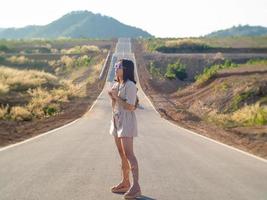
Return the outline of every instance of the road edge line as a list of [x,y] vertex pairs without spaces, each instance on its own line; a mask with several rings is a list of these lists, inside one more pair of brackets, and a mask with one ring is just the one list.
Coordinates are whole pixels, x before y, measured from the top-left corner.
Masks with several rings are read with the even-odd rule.
[[89,110],[84,114],[80,117],[64,125],[54,129],[48,131],[43,133],[41,133],[35,136],[19,142],[5,146],[1,148],[0,147],[0,152],[16,146],[20,145],[24,143],[26,143],[38,138],[54,132],[61,129],[66,128],[66,127],[71,125],[82,119],[88,112],[90,112],[97,102],[105,89],[106,85],[107,82],[105,80],[105,84],[101,92],[98,96],[94,101]]
[[[224,143],[218,141],[213,139],[200,134],[193,131],[180,126],[176,124],[175,123],[168,120],[163,117],[160,117],[165,120],[170,124],[176,127],[178,127],[189,132],[198,136],[214,142],[218,144],[222,145],[229,148],[233,150],[239,151],[239,152],[252,157],[260,160],[266,163],[267,163],[267,160],[263,158],[252,154],[237,148]],[[149,102],[157,113],[161,116],[160,114],[155,108],[151,101],[144,92],[143,90],[142,90]]]
[[[140,80],[137,72],[137,73],[139,84],[141,89],[144,94],[144,95],[151,105],[153,109],[157,112],[160,117],[170,124],[176,127],[180,128],[189,132],[200,137],[204,138],[208,140],[216,143],[229,148],[233,150],[235,150],[248,156],[250,156],[257,159],[262,161],[266,163],[267,163],[267,159],[265,159],[263,158],[252,154],[237,148],[221,142],[211,138],[205,136],[200,134],[193,131],[180,126],[177,124],[168,120],[163,117],[161,117],[161,115],[156,109],[151,101],[143,90],[141,86]],[[133,54],[135,63],[136,64],[135,56],[133,52]],[[136,66],[136,71],[137,71],[137,67]]]

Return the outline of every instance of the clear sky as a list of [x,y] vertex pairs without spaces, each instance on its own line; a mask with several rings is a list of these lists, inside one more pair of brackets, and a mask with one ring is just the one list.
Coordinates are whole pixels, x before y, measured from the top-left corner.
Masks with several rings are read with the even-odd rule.
[[267,26],[267,0],[153,0],[133,0],[131,1],[123,0],[44,0],[40,1],[36,0],[2,0],[0,10],[0,28],[13,27],[22,27],[28,25],[45,25],[71,11],[80,10],[86,10],[113,17],[123,23],[141,28],[158,37],[178,37],[201,36],[216,30],[228,28],[234,25],[243,24]]

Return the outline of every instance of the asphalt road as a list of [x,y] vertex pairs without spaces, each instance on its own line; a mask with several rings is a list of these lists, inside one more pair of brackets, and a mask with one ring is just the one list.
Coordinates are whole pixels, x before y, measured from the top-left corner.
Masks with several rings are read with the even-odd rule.
[[[83,117],[61,128],[46,133],[21,143],[0,149],[0,200],[91,200],[110,200],[123,198],[122,194],[114,194],[110,192],[110,187],[121,180],[120,160],[113,137],[109,133],[111,114],[111,102],[107,94],[107,89],[114,77],[114,70],[110,67],[106,85],[93,106]],[[141,107],[136,112],[138,123],[139,136],[134,141],[134,149],[139,165],[140,184],[143,195],[141,199],[192,200],[267,200],[267,161],[222,144],[177,126],[165,120],[156,112],[138,84]],[[118,42],[115,53],[112,58],[111,67],[118,58],[123,57],[134,59],[134,55],[131,52],[131,45],[130,40],[121,38]]]

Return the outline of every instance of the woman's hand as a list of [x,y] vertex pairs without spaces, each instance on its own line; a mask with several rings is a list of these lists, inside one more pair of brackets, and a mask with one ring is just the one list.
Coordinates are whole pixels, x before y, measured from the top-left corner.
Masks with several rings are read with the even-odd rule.
[[113,101],[115,101],[116,100],[113,95],[112,93],[112,89],[110,90],[108,90],[108,94]]
[[112,100],[113,98],[111,91],[110,89],[108,92],[108,94],[111,98]]
[[131,111],[133,111],[137,108],[135,106],[127,103],[126,101],[121,99],[118,95],[118,91],[115,89],[113,89],[109,91],[110,94],[114,100],[118,101],[118,103],[122,105],[124,109]]
[[111,92],[112,97],[115,99],[119,98],[118,97],[118,91],[116,89],[112,89]]

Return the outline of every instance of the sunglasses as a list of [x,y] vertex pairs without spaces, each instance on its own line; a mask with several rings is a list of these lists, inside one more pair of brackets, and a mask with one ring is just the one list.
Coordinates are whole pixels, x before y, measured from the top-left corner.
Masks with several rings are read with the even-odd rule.
[[116,63],[114,67],[116,69],[114,70],[120,69],[124,68],[123,67],[121,62],[117,62],[119,63]]

